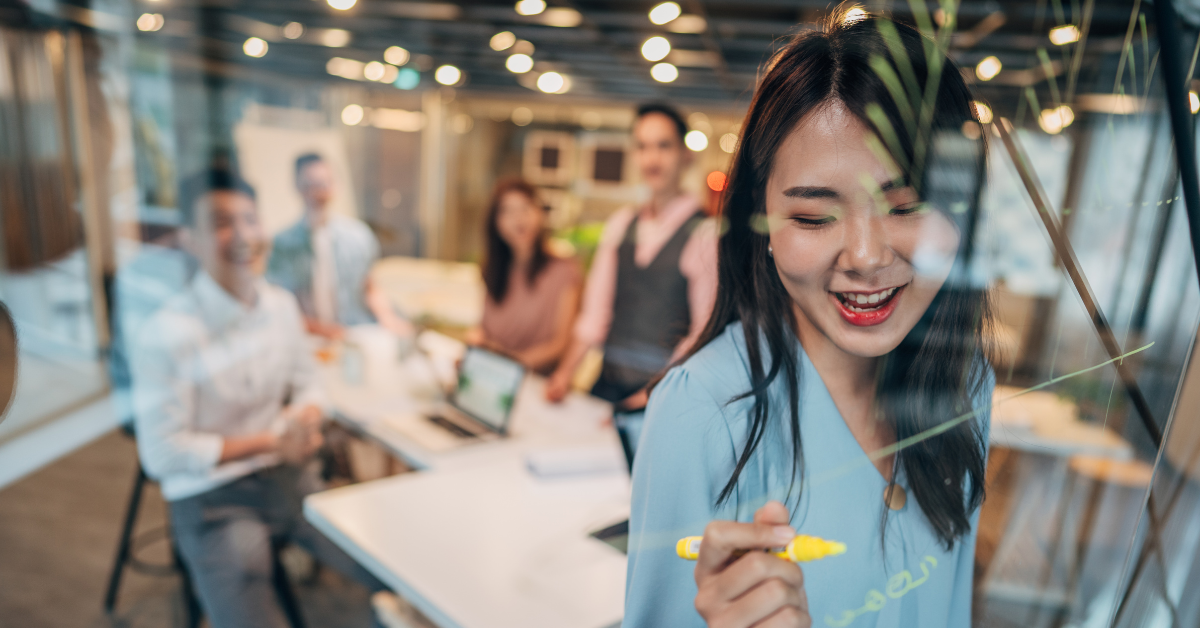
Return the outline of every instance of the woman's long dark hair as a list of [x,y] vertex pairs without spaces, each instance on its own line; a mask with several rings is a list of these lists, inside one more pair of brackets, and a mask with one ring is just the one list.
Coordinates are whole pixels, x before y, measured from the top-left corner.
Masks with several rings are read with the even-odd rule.
[[[519,178],[501,179],[494,188],[488,212],[486,236],[487,252],[482,274],[488,294],[497,303],[502,303],[508,291],[510,274],[513,262],[513,251],[501,236],[497,224],[501,201],[506,194],[513,192],[522,194],[545,211],[545,207],[540,203],[536,189],[528,182]],[[535,244],[527,275],[527,281],[531,286],[550,260],[546,249],[546,235],[543,231]]]
[[[921,319],[897,348],[880,360],[876,408],[899,442],[971,411],[971,401],[988,376],[983,330],[990,320],[986,292],[970,285],[967,269],[986,157],[985,139],[966,140],[964,124],[978,124],[970,93],[957,68],[932,41],[911,27],[876,16],[850,21],[837,11],[823,28],[798,34],[771,59],[754,95],[721,204],[726,231],[719,244],[719,287],[713,314],[692,353],[722,335],[729,324],[741,321],[750,371],[751,390],[729,401],[753,398],[747,440],[717,501],[722,504],[736,492],[739,476],[763,439],[770,421],[789,420],[795,477],[803,472],[803,451],[799,429],[799,370],[795,314],[769,252],[763,193],[779,146],[805,116],[832,102],[840,103],[874,132],[880,146],[908,176],[921,198],[951,219],[960,230],[960,245],[952,272]],[[896,452],[893,480],[900,468],[939,540],[948,548],[970,529],[970,517],[983,500],[986,448],[978,421],[971,420]],[[786,419],[771,406],[769,387],[782,376],[790,400]]]

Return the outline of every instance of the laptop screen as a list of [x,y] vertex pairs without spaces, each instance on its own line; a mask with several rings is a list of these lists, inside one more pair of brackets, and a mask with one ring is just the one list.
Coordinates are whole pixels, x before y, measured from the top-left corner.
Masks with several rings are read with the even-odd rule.
[[458,377],[458,386],[452,401],[457,408],[496,431],[503,432],[524,375],[524,368],[513,360],[479,348],[469,348],[462,360]]

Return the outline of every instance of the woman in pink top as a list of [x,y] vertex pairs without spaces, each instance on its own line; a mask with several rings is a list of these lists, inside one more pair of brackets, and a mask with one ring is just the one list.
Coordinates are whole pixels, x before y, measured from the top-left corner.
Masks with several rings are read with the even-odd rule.
[[499,181],[493,193],[487,221],[487,258],[483,268],[483,277],[487,290],[481,327],[474,335],[478,344],[513,357],[533,371],[545,373],[553,370],[569,344],[581,294],[582,274],[577,261],[558,257],[547,250],[546,209],[538,199],[535,188],[520,178]]

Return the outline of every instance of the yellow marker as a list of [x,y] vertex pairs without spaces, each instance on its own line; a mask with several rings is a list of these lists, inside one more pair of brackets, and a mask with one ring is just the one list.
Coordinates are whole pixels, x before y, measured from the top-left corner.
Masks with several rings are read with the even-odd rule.
[[[794,562],[806,562],[843,554],[846,550],[846,545],[840,542],[824,540],[818,537],[806,535],[797,535],[787,546],[771,553],[781,558]],[[703,537],[699,536],[681,538],[677,543],[676,549],[678,556],[687,560],[698,560],[700,545]]]

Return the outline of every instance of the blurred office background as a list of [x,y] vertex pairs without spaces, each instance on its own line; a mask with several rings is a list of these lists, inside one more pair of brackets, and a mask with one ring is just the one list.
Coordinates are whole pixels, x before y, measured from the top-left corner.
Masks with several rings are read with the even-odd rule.
[[[137,528],[138,552],[167,566],[132,572],[112,615],[101,607],[137,463],[132,441],[120,431],[130,414],[120,330],[137,329],[181,269],[153,257],[179,226],[178,181],[219,158],[240,169],[258,191],[261,217],[272,236],[301,216],[291,168],[296,155],[317,149],[331,162],[338,182],[335,211],[363,219],[378,236],[384,256],[373,275],[402,314],[454,336],[478,322],[484,292],[479,277],[488,195],[498,178],[519,174],[534,183],[549,206],[555,246],[587,262],[606,216],[644,198],[630,155],[629,131],[638,102],[673,102],[686,115],[694,161],[684,185],[714,209],[759,69],[785,37],[820,20],[832,7],[825,1],[682,0],[661,10],[654,1],[406,2],[323,0],[16,0],[0,9],[0,298],[14,314],[20,344],[16,397],[0,426],[0,626],[164,626],[180,620],[178,585],[162,535],[163,508],[151,487]],[[1200,295],[1164,91],[1160,45],[1152,4],[1138,0],[964,1],[960,7],[877,0],[862,5],[910,21],[925,13],[936,27],[955,20],[949,50],[975,91],[983,127],[963,127],[964,135],[990,135],[989,179],[976,228],[980,280],[994,289],[998,326],[997,398],[1071,375],[997,407],[976,566],[975,616],[979,626],[1195,626],[1200,619],[1200,377],[1190,365],[1200,310]],[[1134,378],[1123,382],[1112,365],[1076,374],[1113,357],[1066,270],[994,125],[1008,119],[1121,353],[1147,348],[1121,361]],[[340,594],[366,596],[345,582],[300,577],[301,602],[314,625],[338,625]],[[1177,1],[1192,115],[1200,110],[1195,73],[1200,4]]]

